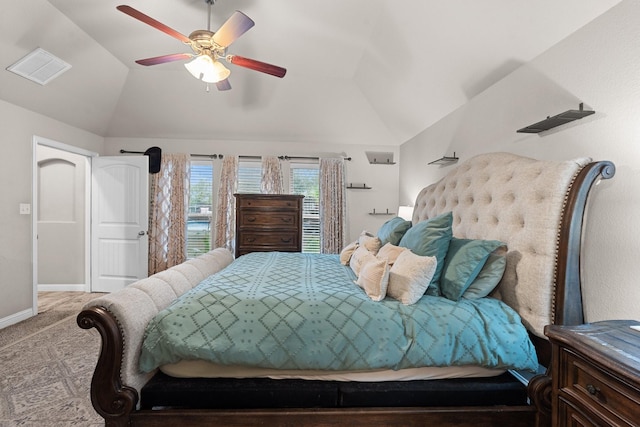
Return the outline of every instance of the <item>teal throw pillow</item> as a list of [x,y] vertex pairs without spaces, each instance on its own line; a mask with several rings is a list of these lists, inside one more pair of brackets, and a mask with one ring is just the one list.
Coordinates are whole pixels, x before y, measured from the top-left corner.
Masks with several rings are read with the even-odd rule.
[[492,240],[480,240],[452,238],[449,245],[444,264],[441,281],[441,293],[447,298],[454,301],[458,301],[476,278],[482,269],[490,254],[498,248],[505,245],[503,242]]
[[403,236],[398,245],[410,249],[414,254],[422,256],[436,256],[437,264],[436,270],[425,294],[429,295],[440,296],[440,279],[452,234],[452,227],[453,217],[451,212],[447,212],[425,221],[422,221],[412,226]]
[[491,293],[496,288],[503,276],[506,266],[506,256],[493,253],[489,255],[489,256],[482,269],[476,278],[462,296],[463,298],[470,299],[477,299],[485,297]]
[[377,237],[381,240],[381,246],[383,246],[387,243],[397,246],[401,239],[409,228],[411,227],[411,221],[407,221],[400,217],[395,217],[385,222],[380,228],[377,233]]

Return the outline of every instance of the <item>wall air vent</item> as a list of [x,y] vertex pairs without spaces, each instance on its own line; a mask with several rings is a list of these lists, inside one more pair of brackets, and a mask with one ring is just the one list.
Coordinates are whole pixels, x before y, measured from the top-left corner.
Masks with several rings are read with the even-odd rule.
[[7,68],[7,70],[42,85],[46,84],[66,71],[71,68],[71,65],[60,59],[48,52],[40,48],[39,47],[12,65]]
[[595,111],[585,110],[583,108],[583,104],[579,103],[579,110],[569,110],[552,117],[548,117],[546,119],[516,131],[520,133],[539,133],[550,129],[582,118],[595,113]]

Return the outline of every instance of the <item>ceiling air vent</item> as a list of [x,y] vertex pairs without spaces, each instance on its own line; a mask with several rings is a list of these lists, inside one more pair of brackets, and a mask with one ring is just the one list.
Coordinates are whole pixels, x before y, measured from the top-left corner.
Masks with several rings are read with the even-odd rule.
[[7,70],[42,85],[46,84],[66,71],[71,68],[71,65],[60,59],[48,52],[40,48],[39,47],[12,65],[7,68]]

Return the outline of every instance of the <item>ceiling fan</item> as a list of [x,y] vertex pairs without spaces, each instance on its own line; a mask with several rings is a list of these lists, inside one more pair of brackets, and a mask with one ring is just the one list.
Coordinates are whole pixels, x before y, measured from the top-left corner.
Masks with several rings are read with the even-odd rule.
[[230,72],[220,61],[222,59],[231,64],[268,74],[281,78],[286,74],[286,69],[281,67],[233,54],[227,54],[227,48],[239,37],[255,25],[254,21],[240,11],[236,11],[215,33],[210,30],[211,6],[215,0],[204,0],[208,5],[208,21],[207,30],[195,30],[188,37],[133,8],[127,5],[116,6],[118,10],[169,35],[190,46],[194,53],[178,53],[137,60],[135,62],[141,65],[148,66],[181,60],[194,59],[184,65],[194,77],[207,83],[215,83],[218,90],[230,90],[231,86],[228,79]]

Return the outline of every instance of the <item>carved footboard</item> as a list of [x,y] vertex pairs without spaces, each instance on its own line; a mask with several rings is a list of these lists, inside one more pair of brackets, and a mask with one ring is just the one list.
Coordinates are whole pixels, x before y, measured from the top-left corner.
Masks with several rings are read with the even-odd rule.
[[82,311],[77,318],[78,325],[84,329],[96,328],[101,337],[102,343],[100,354],[91,383],[91,398],[94,408],[105,420],[105,426],[129,426],[129,414],[135,410],[138,402],[138,393],[136,389],[122,384],[121,375],[124,345],[124,341],[119,324],[110,312],[103,307],[93,306]]
[[94,408],[106,421],[106,425],[128,425],[130,414],[136,409],[140,389],[154,374],[141,374],[138,369],[138,356],[146,325],[158,312],[165,308],[175,299],[195,286],[206,277],[224,268],[233,261],[233,255],[226,249],[218,248],[196,258],[134,283],[119,291],[90,301],[77,318],[78,325],[85,329],[96,328],[101,335],[102,343],[101,351],[91,384],[91,397]]

